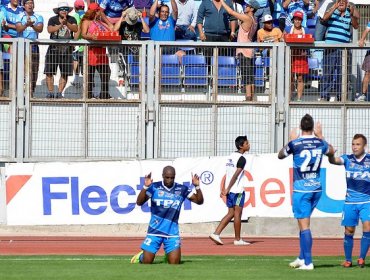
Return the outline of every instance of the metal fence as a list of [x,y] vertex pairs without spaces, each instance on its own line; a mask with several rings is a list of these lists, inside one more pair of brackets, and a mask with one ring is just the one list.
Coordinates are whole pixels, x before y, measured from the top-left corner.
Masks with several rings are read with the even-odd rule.
[[[0,43],[10,43],[11,47],[8,64],[4,69],[4,94],[0,99],[0,161],[60,161],[166,158],[227,155],[234,147],[233,142],[236,136],[246,133],[251,143],[251,152],[256,154],[275,152],[286,142],[290,129],[297,126],[302,115],[307,112],[322,122],[326,139],[341,152],[350,152],[351,136],[360,132],[370,136],[369,102],[359,102],[356,93],[360,92],[364,72],[361,67],[368,48],[359,48],[356,44],[331,45],[321,44],[305,45],[262,43],[237,44],[233,43],[155,42],[90,43],[86,41],[55,42],[50,40],[30,41],[22,39],[0,39]],[[101,68],[91,67],[88,53],[94,49],[106,63]],[[297,59],[304,64],[308,73],[298,73],[295,68]],[[249,60],[238,54],[245,51],[253,54]],[[60,52],[64,52],[71,57],[61,57]],[[334,50],[337,54],[328,59]],[[328,93],[323,94],[323,87]]]

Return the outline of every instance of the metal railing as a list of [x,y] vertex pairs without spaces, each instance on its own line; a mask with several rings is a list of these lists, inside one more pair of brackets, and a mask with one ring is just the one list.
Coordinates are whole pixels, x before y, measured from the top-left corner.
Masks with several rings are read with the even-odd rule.
[[[10,52],[9,69],[4,69],[5,96],[0,97],[0,161],[69,161],[166,158],[227,155],[234,148],[233,141],[237,135],[247,134],[251,144],[251,152],[256,154],[275,152],[286,142],[290,129],[297,126],[302,115],[308,112],[323,124],[326,139],[341,152],[349,152],[352,134],[360,132],[370,136],[369,102],[356,102],[356,94],[360,88],[363,75],[361,67],[367,48],[360,48],[355,44],[331,45],[319,44],[305,45],[261,43],[237,44],[233,43],[161,42],[146,41],[138,42],[90,43],[86,41],[74,41],[58,42],[49,40],[31,41],[20,39],[7,40],[17,52]],[[57,95],[62,75],[59,67],[52,80],[43,73],[48,62],[46,56],[48,47],[70,47],[70,56],[77,46],[84,47],[79,62],[83,72],[68,78],[61,97]],[[89,64],[88,49],[92,47],[106,50],[100,53],[110,61],[100,72]],[[341,53],[336,72],[328,72],[327,55],[333,49]],[[294,69],[295,56],[307,61],[308,72],[298,79],[298,73]],[[333,82],[334,93],[327,98],[322,98],[322,80]],[[247,61],[237,55],[237,49],[254,50],[252,58]],[[100,91],[105,80],[104,75],[111,77],[107,83],[109,96],[102,96]],[[37,75],[33,75],[35,67],[35,46],[38,46],[40,60]],[[297,100],[296,94],[298,81],[304,82],[301,101]],[[248,97],[247,88],[254,88],[252,98]],[[65,63],[57,58],[52,63]],[[54,96],[47,95],[53,90]]]

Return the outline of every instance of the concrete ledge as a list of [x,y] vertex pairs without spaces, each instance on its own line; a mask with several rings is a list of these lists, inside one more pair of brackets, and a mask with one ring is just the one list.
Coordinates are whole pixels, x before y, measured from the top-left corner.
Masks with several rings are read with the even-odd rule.
[[[121,237],[146,236],[147,224],[115,224],[113,225],[61,225],[39,226],[16,226],[0,225],[0,236],[104,236]],[[298,231],[297,222],[292,218],[266,218],[256,217],[243,222],[242,227],[242,236],[249,237],[298,237]],[[314,237],[342,238],[344,230],[340,225],[341,218],[313,218],[311,221],[311,229]],[[182,236],[206,237],[215,229],[218,224],[216,221],[212,223],[186,224],[181,224],[180,228]],[[225,229],[221,236],[230,237],[234,235],[232,222]],[[356,236],[360,236],[362,231],[358,230]]]

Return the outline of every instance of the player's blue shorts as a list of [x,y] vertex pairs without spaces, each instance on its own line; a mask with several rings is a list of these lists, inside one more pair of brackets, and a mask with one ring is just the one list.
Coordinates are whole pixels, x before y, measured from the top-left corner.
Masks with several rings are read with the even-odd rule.
[[158,253],[157,252],[160,248],[163,242],[165,254],[166,253],[167,254],[181,247],[181,240],[179,236],[175,237],[163,237],[151,235],[147,235],[141,246],[141,249],[150,252],[154,254]]
[[294,190],[292,200],[293,198],[293,205],[292,209],[293,209],[294,218],[298,219],[309,218],[311,215],[317,204],[320,199],[322,192],[295,192]]
[[348,226],[353,227],[358,225],[358,224],[360,218],[362,222],[369,221],[370,221],[370,203],[365,203],[361,204],[344,204],[344,207],[342,215],[342,220],[341,225],[344,226]]
[[232,208],[235,206],[244,207],[245,197],[245,192],[241,192],[243,193],[231,193],[227,194],[227,199],[226,204],[228,208]]

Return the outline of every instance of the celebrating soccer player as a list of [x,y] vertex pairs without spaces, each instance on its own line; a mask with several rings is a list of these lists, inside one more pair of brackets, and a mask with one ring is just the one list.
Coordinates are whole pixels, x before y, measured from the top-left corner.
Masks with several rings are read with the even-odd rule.
[[347,189],[346,197],[342,217],[342,224],[345,228],[344,239],[344,246],[345,260],[342,265],[342,266],[347,268],[352,266],[353,237],[360,218],[363,225],[363,232],[360,249],[360,255],[357,263],[362,269],[365,265],[365,258],[369,249],[370,239],[370,155],[364,151],[367,144],[367,138],[361,134],[355,134],[352,140],[352,150],[353,154],[347,155],[345,154],[340,157],[334,157],[334,155],[329,157],[329,162],[338,165],[344,165],[346,173]]
[[290,142],[284,147],[280,151],[278,155],[279,160],[293,154],[293,191],[292,200],[294,217],[297,219],[300,232],[300,253],[298,258],[289,264],[291,267],[303,270],[313,270],[314,266],[312,262],[312,237],[310,229],[310,217],[320,198],[322,193],[322,188],[320,180],[320,168],[323,155],[334,155],[333,147],[323,140],[321,125],[317,123],[314,129],[314,121],[311,115],[307,114],[301,120],[300,126],[302,134],[299,138],[296,131],[292,130],[290,137]]
[[181,259],[181,242],[179,232],[178,221],[182,204],[186,198],[197,204],[203,204],[203,195],[199,185],[200,181],[197,174],[192,176],[192,184],[195,190],[195,194],[190,187],[175,183],[175,169],[171,166],[164,167],[162,175],[163,181],[153,182],[150,174],[145,176],[144,186],[137,198],[137,205],[141,206],[149,199],[151,199],[151,219],[149,224],[147,236],[141,246],[142,251],[137,254],[131,259],[131,263],[139,263],[150,264],[154,262],[155,255],[163,243],[169,264],[179,264]]

